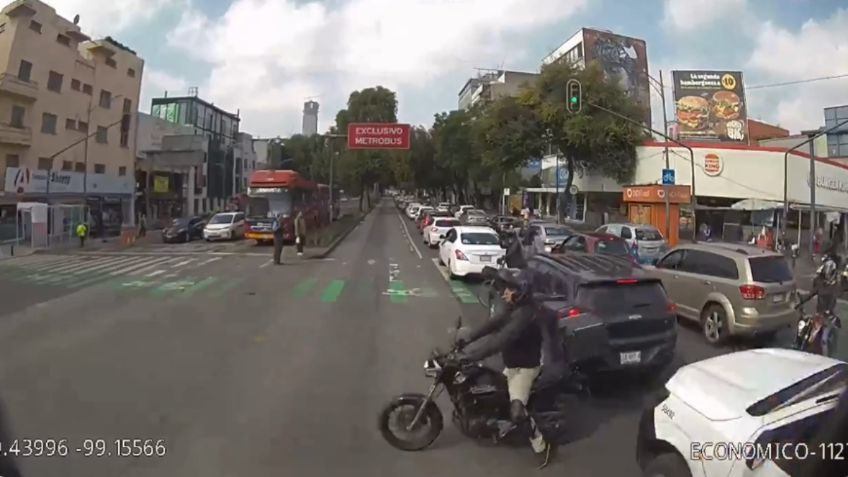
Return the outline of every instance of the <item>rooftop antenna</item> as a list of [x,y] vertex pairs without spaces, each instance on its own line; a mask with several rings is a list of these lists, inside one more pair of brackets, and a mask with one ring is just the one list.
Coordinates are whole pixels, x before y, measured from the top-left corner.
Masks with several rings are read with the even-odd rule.
[[73,23],[74,25],[78,25],[80,19],[80,15],[78,14],[76,14],[73,19]]

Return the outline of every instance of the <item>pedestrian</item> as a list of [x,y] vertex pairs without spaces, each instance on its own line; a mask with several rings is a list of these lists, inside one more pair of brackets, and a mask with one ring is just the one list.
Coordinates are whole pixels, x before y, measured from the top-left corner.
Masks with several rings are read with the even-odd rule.
[[84,248],[86,238],[88,234],[88,226],[84,223],[79,223],[76,228],[76,233],[79,239],[80,243],[80,248]]
[[283,241],[283,229],[279,215],[276,215],[272,224],[273,240],[273,260],[276,265],[282,265]]
[[138,237],[144,237],[146,234],[146,216],[147,215],[143,214],[140,216],[139,223],[139,228]]
[[302,211],[299,211],[295,219],[295,237],[297,248],[297,253],[299,257],[303,255],[303,250],[307,232],[307,226],[306,221],[303,215]]

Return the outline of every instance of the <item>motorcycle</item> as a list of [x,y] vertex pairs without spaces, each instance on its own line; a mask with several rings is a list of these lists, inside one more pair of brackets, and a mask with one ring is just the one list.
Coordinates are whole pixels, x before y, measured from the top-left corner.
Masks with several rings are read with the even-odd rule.
[[799,320],[793,345],[794,349],[832,357],[836,354],[838,333],[842,326],[840,318],[831,312],[806,314],[803,310],[803,306],[818,294],[814,292],[798,302],[794,308],[799,312]]
[[[443,430],[443,415],[435,401],[443,389],[447,391],[454,408],[452,418],[454,423],[467,438],[489,440],[494,443],[511,442],[529,438],[526,432],[519,431],[510,418],[510,402],[506,379],[503,374],[480,363],[462,364],[453,357],[458,350],[458,335],[462,327],[461,317],[457,320],[454,346],[450,352],[444,353],[436,349],[424,363],[424,374],[433,380],[427,394],[405,393],[396,397],[384,408],[379,417],[379,428],[383,437],[392,446],[403,451],[417,451],[425,449],[433,443]],[[564,415],[561,404],[564,394],[571,393],[583,397],[589,395],[585,379],[577,370],[551,379],[542,377],[535,382],[527,407],[528,414],[533,417],[539,430],[548,442],[556,442],[564,430]]]

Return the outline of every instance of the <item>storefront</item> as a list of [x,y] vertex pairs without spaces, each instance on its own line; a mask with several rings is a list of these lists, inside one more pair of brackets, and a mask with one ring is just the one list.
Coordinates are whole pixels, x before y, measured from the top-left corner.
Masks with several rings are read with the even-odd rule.
[[62,171],[44,171],[27,168],[7,167],[5,173],[4,194],[0,203],[9,205],[19,202],[42,202],[58,205],[88,205],[92,231],[96,235],[119,235],[123,223],[132,224],[132,203],[134,188],[134,182],[131,176],[113,176],[102,174],[90,174]]

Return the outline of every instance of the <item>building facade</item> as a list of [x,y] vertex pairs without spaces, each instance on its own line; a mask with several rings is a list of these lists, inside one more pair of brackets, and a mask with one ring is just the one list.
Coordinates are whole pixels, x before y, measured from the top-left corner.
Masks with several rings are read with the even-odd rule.
[[782,138],[786,138],[790,136],[790,132],[786,129],[766,123],[748,118],[747,121],[748,141],[748,145],[756,146],[763,140]]
[[538,73],[512,71],[503,70],[490,72],[468,80],[458,95],[458,107],[463,110],[467,110],[476,105],[496,100],[503,97],[517,95],[522,87],[530,85],[539,77]]
[[195,95],[187,96],[152,98],[151,116],[173,123],[192,127],[194,134],[205,136],[208,143],[206,147],[207,154],[203,164],[197,167],[195,172],[194,195],[199,201],[196,213],[200,214],[225,209],[235,194],[235,150],[237,146],[240,118],[238,113],[234,114],[217,107],[213,104],[203,100]]
[[302,134],[306,136],[314,135],[318,133],[318,121],[319,103],[311,100],[304,103],[302,126]]
[[119,232],[122,223],[133,223],[134,162],[136,149],[135,118],[140,92],[144,61],[133,51],[110,38],[91,40],[76,23],[59,16],[53,8],[37,0],[18,0],[0,10],[0,155],[0,177],[4,186],[0,196],[0,207],[8,209],[0,215],[8,216],[8,210],[20,201],[45,201],[52,204],[86,204],[90,208],[93,232],[109,234]]
[[[833,132],[827,134],[827,142],[828,156],[836,158],[848,158],[848,124],[845,124]],[[828,129],[834,127],[841,122],[848,121],[848,105],[827,108],[824,110],[825,120],[825,128]]]
[[237,136],[237,142],[235,150],[235,160],[234,189],[236,195],[247,193],[247,186],[250,175],[256,169],[257,155],[254,146],[254,141],[252,135],[240,132]]

